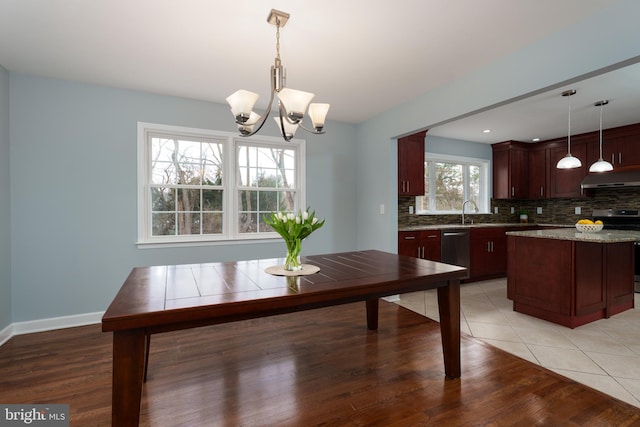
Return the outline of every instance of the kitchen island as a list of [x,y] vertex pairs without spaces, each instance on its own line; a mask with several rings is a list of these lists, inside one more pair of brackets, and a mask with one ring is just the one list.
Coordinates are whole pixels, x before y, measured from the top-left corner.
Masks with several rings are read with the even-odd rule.
[[634,231],[606,230],[596,233],[582,233],[574,229],[563,228],[539,230],[507,232],[507,297],[513,301],[513,310],[572,328],[634,308],[634,243],[640,240],[640,232]]

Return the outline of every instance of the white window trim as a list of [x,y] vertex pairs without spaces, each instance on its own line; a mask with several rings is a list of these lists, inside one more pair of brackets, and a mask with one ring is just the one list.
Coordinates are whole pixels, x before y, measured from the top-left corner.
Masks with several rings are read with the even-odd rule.
[[[282,138],[264,136],[247,138],[228,132],[142,122],[138,122],[137,135],[137,246],[142,248],[193,246],[232,244],[270,243],[275,239],[281,239],[276,232],[239,234],[237,228],[237,205],[238,207],[236,156],[238,144],[250,144],[254,146],[293,147],[297,148],[296,187],[296,202],[300,209],[306,209],[306,149],[306,141],[301,139],[293,139],[285,144]],[[148,138],[149,133],[164,133],[201,138],[225,139],[223,168],[222,166],[224,192],[223,201],[223,232],[219,235],[152,236],[149,212],[151,202],[147,184],[150,173],[148,160],[150,156]]]
[[[490,197],[489,188],[490,184],[489,179],[490,161],[486,159],[460,156],[425,152],[425,162],[433,161],[438,162],[438,161],[471,164],[481,164],[483,172],[480,178],[481,185],[484,185],[485,191],[480,194],[481,201],[479,207],[478,205],[479,210],[478,214],[486,214],[490,213]],[[416,215],[437,215],[460,214],[462,210],[438,211],[432,211],[416,210]],[[418,197],[425,197],[423,196],[416,196],[415,206],[419,207]],[[465,183],[469,178],[465,176]],[[465,169],[465,175],[468,173]],[[469,214],[473,214],[473,212],[468,212]],[[465,193],[467,189],[465,186]]]

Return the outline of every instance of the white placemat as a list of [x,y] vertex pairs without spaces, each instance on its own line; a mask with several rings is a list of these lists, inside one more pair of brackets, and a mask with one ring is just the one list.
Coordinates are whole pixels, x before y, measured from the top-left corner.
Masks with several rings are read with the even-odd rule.
[[302,268],[300,270],[294,271],[285,270],[284,265],[279,265],[267,267],[265,270],[266,273],[274,275],[285,276],[296,276],[309,275],[317,273],[320,269],[319,267],[312,265],[306,264],[302,264]]

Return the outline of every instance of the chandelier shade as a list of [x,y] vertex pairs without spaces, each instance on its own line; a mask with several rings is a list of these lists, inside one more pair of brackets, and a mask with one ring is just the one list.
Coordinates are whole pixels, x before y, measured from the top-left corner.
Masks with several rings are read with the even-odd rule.
[[[276,26],[276,55],[273,66],[271,66],[271,90],[270,99],[266,111],[261,115],[253,111],[259,95],[245,90],[239,90],[226,98],[236,122],[241,136],[250,136],[260,131],[270,114],[273,102],[277,97],[278,107],[278,116],[274,118],[282,136],[286,141],[290,141],[298,128],[314,134],[322,134],[330,105],[310,103],[316,94],[292,89],[286,87],[286,74],[280,58],[280,28],[284,27],[289,18],[290,14],[272,9],[267,19],[268,23]],[[307,111],[312,124],[312,129],[305,127],[302,123]]]
[[594,102],[594,106],[600,107],[599,135],[599,159],[590,166],[589,172],[605,172],[613,170],[613,165],[603,159],[603,127],[602,123],[603,107],[608,104],[609,100],[603,100],[595,103]]
[[570,150],[571,146],[571,106],[570,97],[576,94],[576,90],[568,90],[564,92],[561,95],[567,97],[569,106],[568,111],[568,139],[567,137],[568,150],[567,154],[561,159],[557,163],[556,167],[559,169],[569,169],[578,168],[582,166],[582,164],[580,160],[572,155]]

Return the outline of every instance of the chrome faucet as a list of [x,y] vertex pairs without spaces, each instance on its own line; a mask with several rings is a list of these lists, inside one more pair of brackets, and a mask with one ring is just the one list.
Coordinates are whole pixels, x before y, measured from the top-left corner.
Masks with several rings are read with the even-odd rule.
[[462,223],[464,226],[465,222],[465,217],[464,215],[465,211],[465,207],[467,203],[472,203],[475,209],[476,214],[479,210],[476,204],[473,200],[467,200],[463,202],[462,209]]

